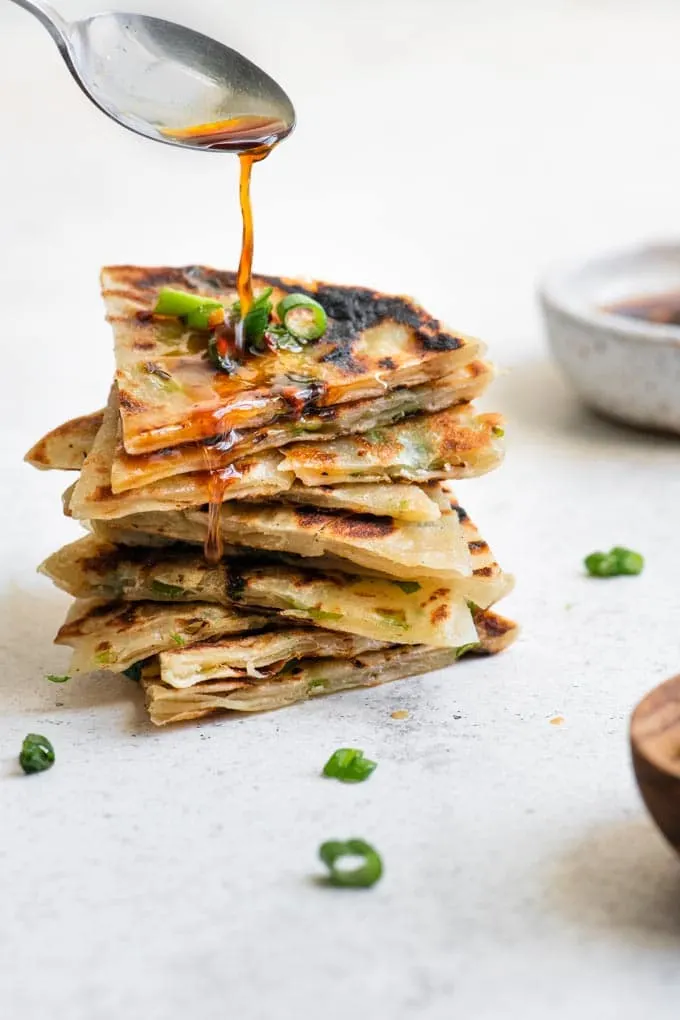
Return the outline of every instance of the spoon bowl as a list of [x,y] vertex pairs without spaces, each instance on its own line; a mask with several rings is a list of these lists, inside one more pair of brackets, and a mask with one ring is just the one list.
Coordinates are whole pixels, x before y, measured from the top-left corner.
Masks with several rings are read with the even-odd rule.
[[656,824],[675,851],[680,855],[680,675],[667,681],[651,691],[639,704],[632,715],[630,731],[630,739],[635,776],[646,807]]
[[238,52],[198,32],[158,18],[126,13],[103,13],[69,24],[41,0],[12,0],[33,13],[50,32],[76,82],[101,111],[129,130],[164,144],[216,151],[246,152],[259,148],[268,148],[285,138],[295,126],[295,113],[291,101],[281,87],[259,67]]

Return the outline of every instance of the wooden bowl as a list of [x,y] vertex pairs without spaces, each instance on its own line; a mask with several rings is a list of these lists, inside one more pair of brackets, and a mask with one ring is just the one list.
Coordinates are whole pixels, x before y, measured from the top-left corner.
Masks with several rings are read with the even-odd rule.
[[652,690],[638,705],[631,718],[630,737],[634,770],[638,785],[646,806],[656,824],[673,848],[680,854],[680,676],[676,676]]

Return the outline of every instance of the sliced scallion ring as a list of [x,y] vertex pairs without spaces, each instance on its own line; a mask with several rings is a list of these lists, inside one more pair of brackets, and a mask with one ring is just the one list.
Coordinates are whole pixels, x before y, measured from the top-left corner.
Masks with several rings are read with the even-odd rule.
[[210,329],[224,321],[224,307],[221,302],[204,296],[176,290],[164,286],[159,293],[154,311],[155,315],[171,316],[186,319],[189,328],[200,330]]
[[304,293],[293,293],[288,295],[280,301],[277,307],[277,314],[281,322],[292,336],[307,341],[319,339],[327,330],[327,315],[321,304]]
[[[380,879],[383,869],[381,858],[375,849],[366,842],[360,839],[350,839],[345,842],[335,841],[329,841],[321,845],[319,849],[319,856],[329,869],[328,883],[333,885],[342,887],[367,888],[372,886]],[[336,866],[344,857],[359,857],[363,858],[364,863],[353,869],[347,869]]]

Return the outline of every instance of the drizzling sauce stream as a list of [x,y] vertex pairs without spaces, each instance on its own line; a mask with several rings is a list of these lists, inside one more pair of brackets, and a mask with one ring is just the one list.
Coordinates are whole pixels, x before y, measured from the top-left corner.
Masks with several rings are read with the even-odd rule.
[[[245,351],[244,320],[253,303],[252,268],[254,245],[254,233],[250,189],[252,166],[267,157],[275,145],[287,132],[286,126],[282,121],[256,116],[245,116],[178,130],[163,130],[166,136],[204,148],[238,152],[240,163],[239,195],[242,219],[242,243],[236,283],[241,315],[236,327],[233,341],[235,358],[241,357]],[[234,467],[217,470],[211,462],[211,448],[204,447],[206,468],[210,474],[207,533],[204,545],[204,555],[208,562],[215,563],[222,559],[223,547],[220,525],[220,514],[226,490],[239,473]]]

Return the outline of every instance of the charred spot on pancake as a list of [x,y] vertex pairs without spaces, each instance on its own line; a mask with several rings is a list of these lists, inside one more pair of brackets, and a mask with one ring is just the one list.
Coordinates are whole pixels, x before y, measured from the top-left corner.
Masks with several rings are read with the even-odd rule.
[[397,529],[392,517],[377,517],[367,514],[351,514],[332,518],[328,528],[332,534],[346,538],[359,540],[363,539],[384,538],[392,534]]
[[431,612],[430,618],[433,625],[442,623],[449,617],[449,606],[446,604],[441,604]]
[[483,552],[489,550],[488,544],[483,540],[477,540],[468,543],[468,546],[471,553]]
[[181,284],[183,279],[183,272],[181,268],[171,267],[149,267],[127,266],[114,267],[117,281],[129,284],[132,287],[145,291],[160,289],[163,286],[176,286]]
[[486,637],[501,637],[515,629],[515,624],[505,618],[494,613],[487,612],[479,613],[479,618],[475,620],[477,625]]
[[111,641],[105,640],[98,643],[95,647],[95,652],[100,653],[107,651],[111,649]]
[[460,522],[463,523],[469,521],[469,517],[467,513],[464,508],[457,504],[452,502],[451,508],[457,515]]
[[192,289],[210,289],[216,291],[233,289],[236,285],[236,274],[231,271],[220,271],[195,265],[183,267],[182,274],[186,286]]
[[[346,346],[338,344],[319,358],[320,363],[324,363],[331,364],[335,366],[349,374],[361,374],[366,370],[366,366],[359,360],[354,357],[350,343]],[[329,334],[333,329],[329,329],[326,335],[326,339],[330,339]]]
[[333,512],[314,508],[300,507],[294,507],[294,513],[295,517],[300,527],[309,529],[320,528],[333,519]]
[[156,346],[155,342],[151,340],[136,340],[133,345],[133,349],[140,351],[145,351],[154,350]]
[[[141,322],[148,322],[152,320],[154,315],[153,311],[149,309],[141,309],[136,312],[136,319]],[[147,346],[139,342],[135,342],[135,347],[140,348]],[[154,347],[153,342],[149,346]]]
[[427,332],[423,330],[418,332],[418,336],[421,341],[423,348],[427,351],[440,352],[456,350],[463,346],[464,341],[454,335],[439,331],[433,334]]
[[133,603],[127,606],[119,615],[118,620],[122,623],[128,625],[133,624],[139,615],[138,607]]
[[494,575],[495,571],[493,566],[486,566],[474,570],[473,573],[475,577],[490,577]]
[[392,358],[388,356],[380,359],[378,363],[380,367],[388,370],[392,370],[396,368],[395,362]]
[[119,389],[119,402],[121,407],[129,414],[141,413],[147,410],[147,406],[142,402],[138,400],[126,391],[120,388]]

